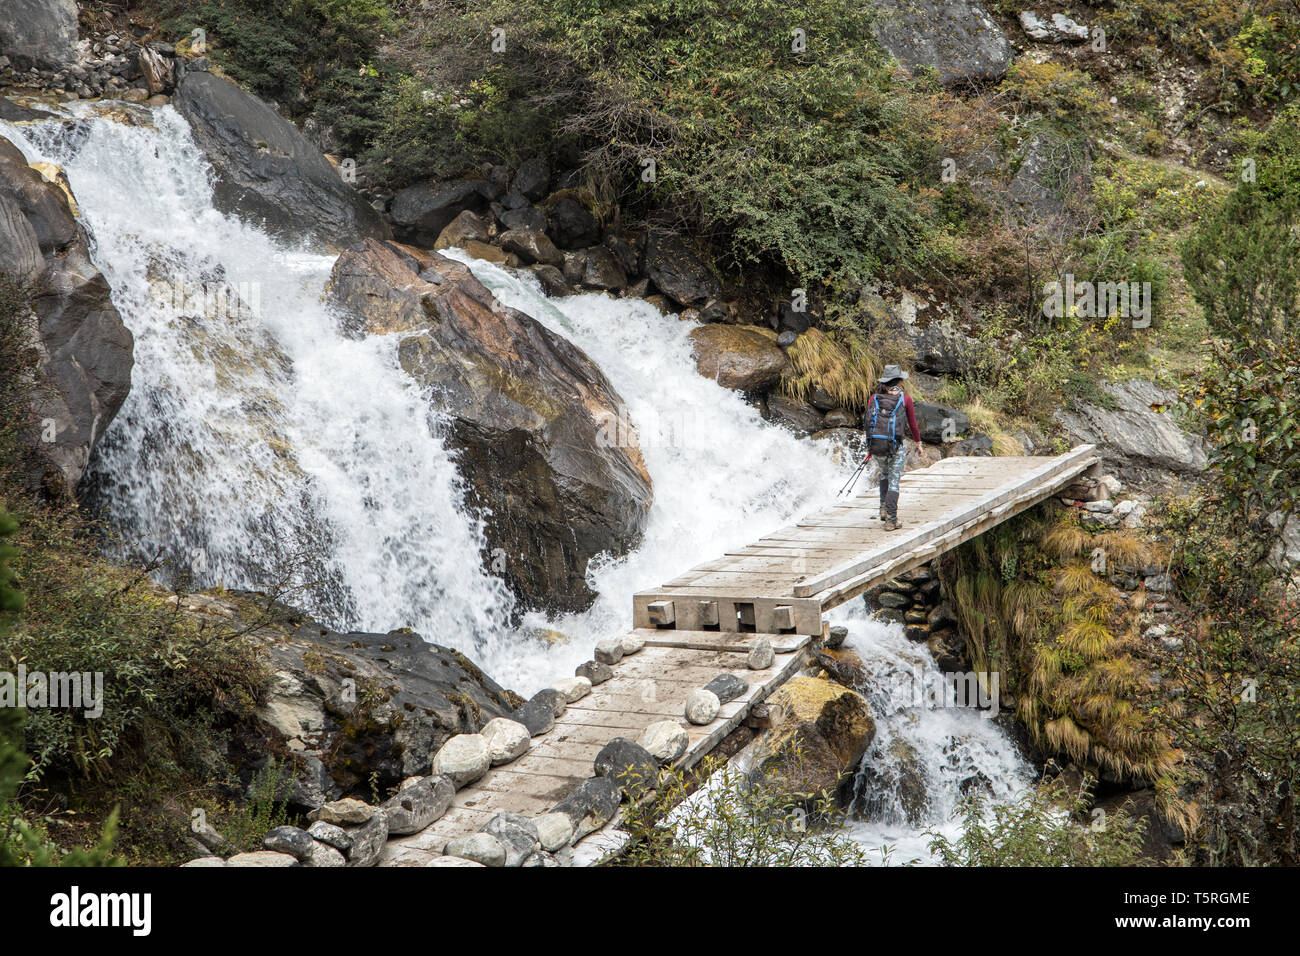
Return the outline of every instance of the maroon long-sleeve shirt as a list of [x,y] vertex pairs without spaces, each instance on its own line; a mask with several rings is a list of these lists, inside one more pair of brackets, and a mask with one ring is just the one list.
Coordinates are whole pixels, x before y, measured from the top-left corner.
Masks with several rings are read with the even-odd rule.
[[[921,441],[919,429],[915,415],[914,407],[912,399],[910,395],[904,394],[903,399],[904,408],[906,415],[908,431],[913,441],[917,443]],[[876,401],[879,393],[874,393],[869,400],[868,411],[869,416],[870,403]]]

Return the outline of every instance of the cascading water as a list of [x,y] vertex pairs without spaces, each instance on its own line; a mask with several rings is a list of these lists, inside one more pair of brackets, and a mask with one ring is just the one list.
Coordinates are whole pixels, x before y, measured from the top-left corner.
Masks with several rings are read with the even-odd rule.
[[[637,300],[591,295],[547,300],[534,279],[456,253],[504,303],[528,313],[587,352],[621,394],[653,481],[655,499],[641,547],[627,556],[594,561],[587,574],[599,598],[589,611],[549,621],[534,613],[525,622],[559,630],[570,639],[553,646],[510,631],[511,597],[481,565],[482,524],[463,508],[461,479],[439,436],[439,417],[396,361],[397,336],[348,337],[321,300],[333,258],[271,240],[262,229],[213,209],[210,171],[184,120],[170,108],[133,112],[134,124],[101,117],[84,104],[68,119],[0,128],[31,160],[50,160],[64,167],[92,240],[92,253],[137,344],[131,394],[96,453],[89,477],[117,532],[121,557],[166,556],[194,585],[266,589],[291,578],[301,589],[290,598],[335,627],[381,631],[404,626],[469,654],[502,684],[528,694],[567,674],[588,655],[592,642],[630,627],[631,594],[752,539],[833,498],[849,467],[825,444],[800,440],[763,420],[741,397],[696,373],[688,334],[692,326]],[[984,778],[1002,799],[1028,779],[1013,746],[995,725],[971,713],[918,710],[875,678],[867,688],[879,734],[858,786],[871,820],[855,825],[855,836],[867,845],[894,844],[898,860],[925,856],[923,828],[944,825],[965,780]],[[858,612],[843,612],[853,645],[868,663],[935,670],[928,652]],[[919,767],[925,793],[918,812],[906,805],[900,753]]]
[[845,646],[856,653],[865,665],[866,679],[858,689],[868,701],[876,726],[876,737],[862,761],[854,783],[853,813],[859,818],[850,826],[853,838],[874,851],[889,846],[893,863],[930,862],[928,830],[954,838],[961,832],[953,815],[961,799],[980,787],[993,802],[1011,801],[1026,790],[1033,778],[1032,769],[1003,730],[989,715],[998,713],[967,705],[978,701],[953,701],[945,692],[945,680],[928,648],[905,639],[902,626],[870,620],[864,605],[854,603],[831,616],[850,630]]

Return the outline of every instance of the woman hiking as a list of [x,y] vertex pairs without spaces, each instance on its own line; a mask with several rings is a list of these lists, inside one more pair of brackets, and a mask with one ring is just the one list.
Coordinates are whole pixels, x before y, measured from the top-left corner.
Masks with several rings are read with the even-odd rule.
[[901,527],[897,514],[900,480],[904,470],[908,450],[902,429],[904,417],[912,442],[920,443],[920,436],[911,397],[904,393],[902,383],[910,375],[896,365],[887,365],[882,372],[879,385],[868,401],[863,420],[870,455],[878,460],[880,471],[879,487],[881,504],[880,518],[886,531],[893,531]]

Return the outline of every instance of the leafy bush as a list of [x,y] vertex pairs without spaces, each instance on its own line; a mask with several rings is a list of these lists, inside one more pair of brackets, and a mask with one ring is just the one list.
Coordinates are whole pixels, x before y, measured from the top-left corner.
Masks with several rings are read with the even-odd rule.
[[962,834],[954,840],[939,832],[929,831],[931,852],[946,866],[1139,866],[1148,864],[1141,856],[1144,822],[1119,811],[1106,815],[1104,828],[1079,824],[1078,818],[1086,818],[1091,799],[1091,780],[1086,778],[1078,791],[1071,794],[1060,776],[1035,788],[1019,800],[1011,803],[992,802],[979,790],[959,804],[957,812],[962,824]]
[[[625,807],[620,827],[631,836],[628,846],[619,863],[631,866],[730,866],[734,867],[866,865],[867,850],[852,841],[839,823],[840,814],[831,793],[813,794],[807,803],[796,803],[761,774],[754,779],[712,755],[691,773],[664,772],[654,793]],[[693,789],[700,780],[706,781],[699,791]]]
[[1300,503],[1300,400],[1294,391],[1294,370],[1300,363],[1300,256],[1295,255],[1300,229],[1300,105],[1279,113],[1260,145],[1253,181],[1241,181],[1215,214],[1206,218],[1182,249],[1185,271],[1197,302],[1202,306],[1211,334],[1211,359],[1184,398],[1207,428],[1221,485],[1230,503],[1245,515],[1295,512]]

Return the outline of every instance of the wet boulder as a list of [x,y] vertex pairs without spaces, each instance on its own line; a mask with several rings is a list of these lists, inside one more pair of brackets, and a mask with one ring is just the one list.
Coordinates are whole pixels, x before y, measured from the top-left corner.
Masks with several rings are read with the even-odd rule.
[[688,247],[678,234],[663,230],[652,230],[646,237],[642,271],[653,283],[656,288],[679,306],[683,307],[704,302],[709,299],[722,296],[721,285],[706,263]]
[[788,359],[766,330],[751,326],[719,325],[701,325],[690,332],[699,373],[713,379],[725,387],[746,392],[767,390],[776,385],[789,365]]
[[272,233],[288,239],[298,239],[305,235],[322,244],[344,245],[365,236],[382,237],[390,232],[376,210],[342,177],[320,150],[265,102],[211,72],[186,71],[177,84],[171,103],[192,126],[194,138],[212,165],[216,175],[214,202],[218,209],[264,223]]
[[442,231],[463,212],[484,213],[489,209],[490,188],[485,180],[468,179],[444,182],[423,182],[402,189],[395,195],[389,209],[396,237],[404,241],[426,246],[434,245]]
[[358,332],[405,332],[398,354],[403,368],[429,391],[431,403],[447,413],[447,444],[459,457],[470,504],[484,519],[488,551],[486,557],[525,606],[559,610],[585,609],[594,597],[586,582],[587,561],[599,553],[624,554],[639,542],[652,498],[650,479],[634,435],[617,426],[622,401],[598,367],[580,350],[527,315],[503,306],[460,262],[369,239],[338,257],[329,292]]
[[560,249],[576,249],[592,245],[600,241],[602,230],[601,221],[581,201],[569,195],[557,194],[546,205],[547,232]]
[[34,453],[26,475],[30,483],[57,497],[74,496],[92,452],[129,394],[135,342],[112,301],[107,281],[90,260],[88,236],[76,221],[74,200],[57,168],[47,168],[53,179],[27,164],[24,155],[9,141],[0,137],[0,269],[30,285],[34,343],[37,355],[36,375],[46,383],[33,397],[33,422],[36,432],[28,437]]
[[866,702],[858,693],[828,679],[801,676],[792,679],[768,699],[769,712],[775,715],[772,725],[756,743],[757,767],[771,785],[793,798],[814,797],[824,791],[834,794],[852,776],[875,736],[875,727]]

